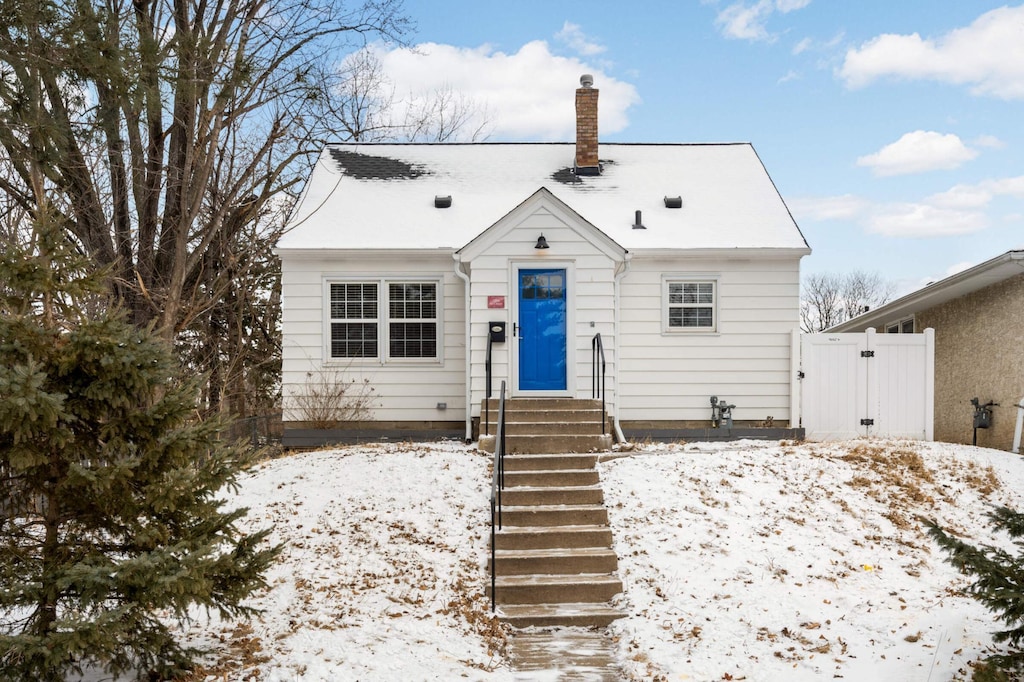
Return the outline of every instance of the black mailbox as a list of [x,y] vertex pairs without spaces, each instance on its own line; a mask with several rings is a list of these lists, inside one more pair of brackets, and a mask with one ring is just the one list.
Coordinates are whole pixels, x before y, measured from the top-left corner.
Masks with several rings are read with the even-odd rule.
[[506,340],[506,321],[493,321],[489,323],[489,333],[491,341],[497,343],[504,343]]

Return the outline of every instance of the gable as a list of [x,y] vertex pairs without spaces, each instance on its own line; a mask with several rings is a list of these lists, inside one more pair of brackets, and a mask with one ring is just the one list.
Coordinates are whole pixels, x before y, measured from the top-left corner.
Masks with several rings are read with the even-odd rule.
[[626,250],[586,220],[548,190],[542,187],[495,223],[477,236],[457,252],[463,262],[469,262],[509,236],[515,230],[533,230],[539,236],[544,230],[555,227],[566,228],[613,260],[621,260],[625,258]]

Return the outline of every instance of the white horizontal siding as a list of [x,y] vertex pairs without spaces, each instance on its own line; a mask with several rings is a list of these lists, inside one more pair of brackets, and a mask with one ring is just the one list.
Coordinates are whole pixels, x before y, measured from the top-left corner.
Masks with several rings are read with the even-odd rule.
[[[314,382],[322,371],[343,381],[367,379],[372,389],[372,419],[383,421],[462,421],[465,415],[464,366],[464,284],[454,273],[454,263],[449,253],[425,253],[421,256],[373,257],[343,253],[314,259],[282,257],[283,342],[282,365],[282,391],[287,420],[303,420],[295,409],[294,396],[306,391],[312,373]],[[324,317],[325,313],[324,286],[325,279],[400,277],[441,279],[440,302],[443,321],[440,337],[442,361],[407,362],[395,361],[382,364],[379,360],[334,360],[325,362]],[[436,409],[439,402],[447,404],[447,410]]]
[[[791,332],[799,323],[799,280],[798,259],[731,260],[686,258],[677,261],[636,257],[621,286],[621,352],[619,382],[620,397],[619,418],[626,420],[710,420],[710,396],[715,395],[737,405],[732,417],[737,420],[761,421],[770,416],[779,423],[790,420]],[[717,282],[716,328],[714,332],[665,332],[663,317],[663,278],[667,276],[705,276]]]
[[[514,384],[515,365],[513,355],[516,351],[512,317],[517,294],[516,268],[568,267],[569,275],[568,290],[570,311],[567,343],[576,359],[569,366],[568,386],[579,397],[589,397],[592,383],[591,364],[591,340],[598,331],[604,337],[609,375],[614,371],[614,260],[592,243],[586,233],[590,228],[583,225],[572,226],[540,205],[505,232],[500,240],[488,246],[475,256],[470,264],[471,292],[471,360],[472,414],[478,415],[480,403],[486,393],[486,342],[488,321],[502,320],[507,323],[508,341],[504,344],[494,344],[492,351],[492,394],[496,395],[502,379],[511,393]],[[487,309],[488,296],[506,296],[505,309]],[[542,232],[551,247],[541,252],[533,247]],[[608,395],[609,403],[614,400],[609,379]]]

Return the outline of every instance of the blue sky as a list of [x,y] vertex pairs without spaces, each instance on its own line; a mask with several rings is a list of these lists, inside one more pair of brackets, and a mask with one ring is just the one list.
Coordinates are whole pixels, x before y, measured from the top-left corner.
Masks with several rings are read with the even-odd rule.
[[610,142],[752,142],[815,252],[803,261],[803,272],[876,271],[897,282],[900,294],[1024,244],[1024,6],[974,0],[857,0],[700,0],[613,2],[407,0],[406,10],[416,24],[412,50],[373,46],[397,94],[450,88],[485,113],[488,140],[574,140],[573,95],[580,73],[593,73],[600,95],[601,139]]

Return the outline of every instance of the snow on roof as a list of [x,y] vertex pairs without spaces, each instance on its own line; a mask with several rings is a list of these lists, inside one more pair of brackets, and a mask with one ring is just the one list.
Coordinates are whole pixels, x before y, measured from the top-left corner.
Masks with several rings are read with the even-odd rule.
[[[328,248],[405,249],[461,248],[543,186],[605,234],[629,250],[762,248],[807,249],[807,244],[751,144],[601,144],[599,153],[603,172],[598,176],[577,177],[573,172],[574,144],[477,143],[473,144],[343,144],[324,148],[278,248],[283,250]],[[452,196],[450,208],[435,208],[435,196]],[[665,197],[681,197],[682,208],[666,208]],[[645,230],[631,228],[640,209]]]

